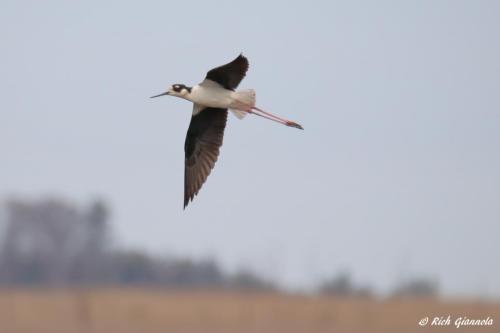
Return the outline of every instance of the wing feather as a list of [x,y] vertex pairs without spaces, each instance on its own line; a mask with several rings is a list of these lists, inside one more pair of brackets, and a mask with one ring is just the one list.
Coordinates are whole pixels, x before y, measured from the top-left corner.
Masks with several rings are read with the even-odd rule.
[[227,109],[213,108],[204,108],[198,113],[192,116],[191,122],[187,134],[185,144],[185,165],[184,208],[189,204],[198,193],[204,183],[214,167],[219,155],[219,151],[223,141],[223,137],[227,119]]
[[226,89],[232,90],[236,89],[239,84],[244,78],[249,67],[248,59],[241,54],[231,62],[221,66],[215,68],[209,71],[206,76],[206,79],[208,79],[218,83]]

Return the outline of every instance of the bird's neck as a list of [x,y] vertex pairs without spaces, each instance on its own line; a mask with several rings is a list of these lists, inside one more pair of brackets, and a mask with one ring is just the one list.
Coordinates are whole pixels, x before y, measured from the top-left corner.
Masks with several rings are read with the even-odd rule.
[[192,87],[187,87],[188,93],[186,93],[183,97],[183,98],[192,102],[196,103],[200,94],[201,90],[200,92],[201,87],[198,85],[196,85]]

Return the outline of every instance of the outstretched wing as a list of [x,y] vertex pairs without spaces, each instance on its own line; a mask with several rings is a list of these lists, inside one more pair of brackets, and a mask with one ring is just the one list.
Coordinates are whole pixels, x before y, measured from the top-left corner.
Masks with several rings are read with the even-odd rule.
[[235,59],[229,63],[210,70],[207,74],[205,78],[216,82],[222,86],[226,89],[233,90],[237,87],[244,77],[248,69],[249,65],[247,58],[241,54]]
[[213,108],[205,108],[193,115],[187,133],[185,144],[185,171],[184,194],[184,209],[188,204],[198,193],[214,166],[219,154],[219,149],[223,142],[223,138],[227,117],[227,109]]

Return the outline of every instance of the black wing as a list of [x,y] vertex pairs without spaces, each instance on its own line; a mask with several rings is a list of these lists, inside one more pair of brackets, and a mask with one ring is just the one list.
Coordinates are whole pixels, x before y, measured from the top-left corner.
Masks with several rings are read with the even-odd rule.
[[227,118],[227,109],[213,108],[205,108],[195,115],[193,115],[187,133],[185,144],[185,165],[184,200],[184,209],[199,191],[209,175],[214,166],[219,154],[219,149],[222,145],[225,126]]
[[218,83],[226,89],[233,90],[237,87],[244,77],[248,69],[249,65],[247,58],[241,54],[235,59],[229,63],[211,70],[207,73],[206,78],[207,79],[214,81]]

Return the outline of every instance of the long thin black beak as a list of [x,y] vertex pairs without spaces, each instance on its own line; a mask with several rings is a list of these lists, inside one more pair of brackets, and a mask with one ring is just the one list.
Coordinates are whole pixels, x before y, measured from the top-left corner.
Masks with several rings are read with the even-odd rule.
[[161,97],[159,96],[169,95],[169,94],[168,90],[167,92],[159,94],[159,95],[152,96],[149,98]]

